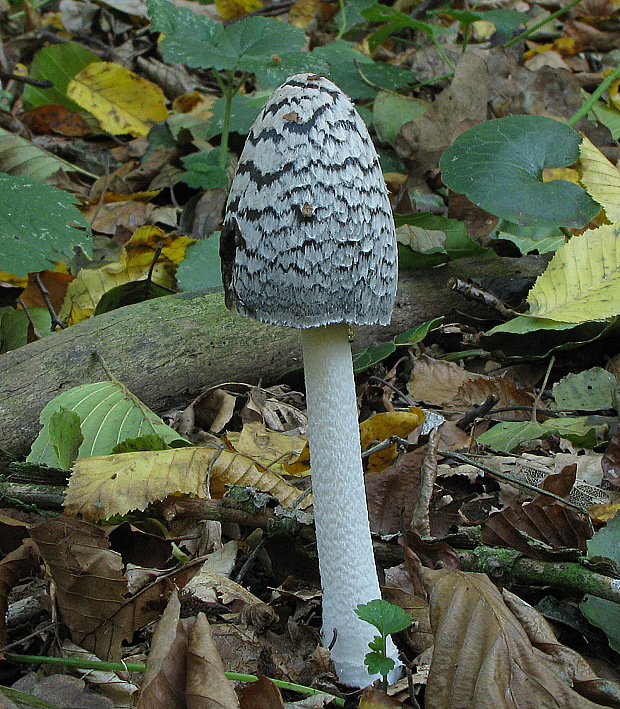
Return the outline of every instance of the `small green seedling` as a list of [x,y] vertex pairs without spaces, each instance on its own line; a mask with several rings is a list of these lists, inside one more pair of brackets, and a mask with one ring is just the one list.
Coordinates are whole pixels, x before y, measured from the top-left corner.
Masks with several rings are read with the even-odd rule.
[[370,675],[379,674],[383,676],[383,689],[387,689],[387,677],[389,673],[395,666],[394,660],[388,657],[386,653],[386,640],[389,635],[405,629],[410,626],[413,620],[411,616],[401,608],[383,600],[374,600],[366,604],[358,605],[355,611],[359,618],[375,627],[379,633],[369,644],[370,652],[366,654],[364,661]]

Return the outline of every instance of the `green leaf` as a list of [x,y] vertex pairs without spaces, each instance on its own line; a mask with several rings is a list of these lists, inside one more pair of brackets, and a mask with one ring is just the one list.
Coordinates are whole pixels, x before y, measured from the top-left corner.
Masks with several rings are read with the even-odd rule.
[[415,31],[423,32],[433,39],[437,36],[443,34],[448,34],[451,30],[438,26],[434,26],[414,19],[404,13],[387,6],[376,3],[361,12],[363,17],[372,22],[378,22],[386,24],[368,38],[369,49],[373,51],[387,39],[392,34],[406,28],[412,29]]
[[[84,217],[74,205],[74,197],[62,190],[21,177],[16,177],[0,174],[0,198],[3,208],[0,212],[0,270],[24,276],[28,273],[52,268],[55,261],[70,258],[72,247],[77,244],[91,257],[90,229]],[[83,226],[87,233],[76,228],[71,224]]]
[[400,631],[405,629],[411,625],[413,619],[408,613],[401,608],[386,601],[378,599],[370,602],[366,604],[358,605],[355,611],[359,618],[375,627],[383,637]]
[[334,21],[338,28],[340,33],[345,34],[357,25],[362,24],[368,24],[368,20],[361,14],[363,10],[375,4],[375,0],[349,0],[341,6],[341,9],[334,19]]
[[[220,156],[221,152],[220,148],[215,148],[207,151],[202,151],[188,155],[182,159],[183,164],[187,171],[182,177],[182,181],[194,188],[205,190],[219,188],[228,188],[229,180],[226,169],[220,166]],[[230,160],[229,154],[226,157],[226,163],[229,164]]]
[[487,351],[493,352],[502,359],[520,359],[533,360],[546,358],[555,352],[575,349],[596,341],[619,329],[617,323],[601,322],[593,322],[576,325],[525,316],[520,316],[501,325],[495,327],[482,336],[481,343]]
[[48,435],[57,459],[55,466],[65,470],[68,470],[77,457],[79,449],[83,441],[83,436],[81,430],[81,418],[74,412],[70,411],[61,406],[59,410],[54,412],[50,417],[48,425]]
[[94,177],[87,172],[71,164],[47,151],[40,148],[23,138],[0,128],[0,173],[4,172],[14,176],[24,176],[35,180],[42,181],[62,169],[71,172],[77,172]]
[[291,72],[323,70],[325,66],[307,53],[301,52],[306,40],[303,30],[272,18],[258,17],[246,17],[234,23],[224,26],[203,15],[198,15],[187,8],[177,6],[167,0],[146,0],[153,29],[166,33],[161,45],[166,61],[184,63],[192,67],[232,71],[245,71],[255,74],[264,87],[278,86]]
[[526,14],[517,11],[502,8],[495,10],[476,12],[468,10],[457,10],[450,8],[441,11],[441,14],[445,14],[453,17],[458,21],[467,26],[472,24],[476,21],[488,21],[494,24],[499,33],[509,38],[519,27],[527,22],[528,18]]
[[597,432],[595,427],[588,422],[588,417],[576,417],[574,418],[550,419],[541,423],[535,422],[504,422],[497,424],[477,438],[477,442],[497,450],[510,452],[516,449],[522,443],[526,441],[546,438],[551,435],[557,435],[583,447],[592,448],[597,444]]
[[148,434],[135,438],[129,438],[115,446],[111,452],[113,454],[146,451],[158,451],[171,449],[173,447],[166,443],[162,436],[157,434]]
[[411,346],[423,340],[429,332],[439,326],[443,321],[445,317],[441,316],[425,322],[410,329],[402,333],[395,337],[394,342],[397,346]]
[[[250,97],[240,94],[236,94],[232,101],[231,118],[229,126],[229,130],[243,135],[247,135],[255,119],[269,96],[269,92],[261,92]],[[197,136],[209,140],[222,132],[225,107],[225,99],[217,99],[212,108],[212,115],[206,123],[202,122],[192,133]]]
[[[0,308],[0,354],[27,345],[31,319],[39,335],[44,337],[52,334],[50,313],[47,307],[28,306],[28,314],[22,309],[17,310],[11,307]],[[0,269],[3,267],[0,262]]]
[[364,664],[367,666],[369,675],[376,675],[378,674],[385,677],[389,674],[394,667],[395,663],[392,659],[382,654],[374,652],[368,652],[364,659]]
[[[580,609],[589,621],[604,631],[612,648],[620,653],[620,604],[588,595],[580,605]],[[603,556],[612,559],[620,567],[620,513],[616,513],[612,519],[587,542],[588,552],[588,557]]]
[[378,342],[370,345],[353,354],[353,366],[356,373],[362,372],[375,364],[382,361],[387,357],[394,352],[396,348],[393,342]]
[[138,281],[132,281],[115,287],[105,292],[100,298],[94,311],[94,315],[99,315],[125,306],[142,302],[148,300],[166,296],[171,294],[171,290],[149,280],[140,280]]
[[611,318],[620,313],[620,253],[617,248],[620,235],[620,225],[605,225],[573,237],[559,248],[546,269],[539,277],[527,296],[531,315],[563,322],[578,323]]
[[414,83],[415,79],[411,72],[395,66],[384,63],[375,62],[355,48],[353,44],[341,39],[313,50],[312,54],[326,62],[329,66],[329,78],[335,83],[353,100],[374,98],[378,91],[377,87],[393,91],[398,91]]
[[159,435],[169,444],[179,440],[185,442],[176,432],[168,426],[125,387],[119,382],[110,382],[106,381],[83,385],[67,390],[50,401],[43,409],[40,416],[40,421],[43,427],[33,444],[27,460],[55,467],[58,461],[49,433],[49,423],[53,414],[64,408],[77,414],[81,420],[81,428],[84,439],[79,449],[79,457],[84,457],[110,454],[112,450],[119,442],[151,433]]
[[30,73],[31,78],[39,80],[50,80],[53,84],[53,88],[43,89],[28,84],[24,85],[23,100],[27,108],[34,108],[51,104],[60,105],[80,113],[83,109],[67,96],[67,86],[76,74],[90,64],[102,61],[97,55],[75,42],[44,47],[35,54],[31,64]]
[[417,214],[403,215],[395,215],[395,221],[397,228],[397,239],[399,243],[409,248],[415,253],[433,257],[426,259],[399,251],[400,256],[399,265],[400,269],[425,267],[427,265],[436,265],[447,261],[470,256],[493,255],[491,250],[476,243],[468,235],[465,225],[457,220],[433,215],[427,212]]
[[[620,139],[620,111],[610,107],[601,101],[598,101],[592,108],[588,117],[592,120],[596,119],[600,123],[608,128],[614,140]],[[580,96],[584,102],[590,98],[590,94],[581,89]]]
[[443,182],[456,193],[464,193],[473,203],[494,214],[521,225],[558,226],[581,228],[600,211],[600,207],[579,185],[563,180],[542,181],[542,169],[567,166],[579,159],[579,134],[572,128],[553,119],[541,116],[520,115],[486,121],[462,133],[444,153],[440,161]]
[[596,411],[614,408],[613,395],[617,388],[616,380],[613,374],[600,367],[596,367],[577,373],[570,373],[553,385],[552,394],[558,408],[588,411]]
[[180,288],[185,291],[199,290],[207,288],[222,288],[221,265],[219,251],[220,232],[218,231],[205,239],[201,239],[189,246],[186,256],[177,269],[176,276]]
[[373,123],[380,140],[393,144],[400,130],[405,123],[424,114],[430,104],[422,100],[384,91],[377,93],[373,106]]

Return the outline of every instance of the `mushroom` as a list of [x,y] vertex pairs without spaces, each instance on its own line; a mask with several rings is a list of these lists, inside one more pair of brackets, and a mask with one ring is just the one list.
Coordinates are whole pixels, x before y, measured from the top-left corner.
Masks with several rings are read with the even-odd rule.
[[[322,75],[305,74],[292,75],[269,99],[252,126],[235,172],[227,202],[221,236],[222,269],[228,305],[244,315],[276,325],[300,328],[305,374],[316,537],[323,596],[323,643],[328,646],[340,681],[363,688],[374,680],[363,663],[375,630],[356,616],[355,607],[381,597],[369,527],[362,466],[356,395],[348,325],[389,324],[397,284],[397,259],[394,223],[378,157],[366,128],[347,95]],[[387,654],[395,660],[398,673],[397,650],[390,640]]]

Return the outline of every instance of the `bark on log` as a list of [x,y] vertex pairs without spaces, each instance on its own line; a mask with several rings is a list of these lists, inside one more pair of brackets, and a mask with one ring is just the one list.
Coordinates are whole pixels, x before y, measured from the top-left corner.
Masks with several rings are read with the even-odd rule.
[[[101,356],[115,376],[154,411],[161,412],[187,403],[206,387],[231,380],[267,384],[302,363],[296,330],[257,323],[226,310],[221,293],[204,291],[178,294],[125,307],[99,316],[0,356],[0,470],[9,456],[25,457],[40,428],[38,418],[44,405],[61,392],[77,385],[108,379],[95,352]],[[479,317],[496,316],[478,303],[470,303],[447,286],[448,278],[524,278],[537,276],[544,269],[544,261],[536,256],[518,259],[496,258],[462,259],[438,268],[406,273],[401,278],[391,326],[359,328],[353,349],[360,349],[375,341],[386,340],[415,325],[441,315],[449,317],[458,311]]]

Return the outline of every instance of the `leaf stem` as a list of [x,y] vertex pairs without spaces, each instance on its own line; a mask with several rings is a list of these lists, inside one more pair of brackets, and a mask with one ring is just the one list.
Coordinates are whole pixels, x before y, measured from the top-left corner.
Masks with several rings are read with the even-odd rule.
[[572,1],[558,10],[532,26],[526,29],[526,30],[502,45],[505,50],[519,41],[526,38],[538,29],[559,16],[579,3],[582,0],[572,0]]
[[[144,672],[146,668],[146,663],[116,662],[109,662],[85,660],[74,658],[64,658],[30,655],[23,655],[11,653],[4,653],[5,659],[12,662],[49,664],[86,669],[116,672]],[[289,690],[308,695],[326,694],[337,706],[344,707],[344,700],[340,698],[315,688],[270,678],[273,683],[280,688]],[[224,672],[229,681],[252,682],[258,681],[258,677],[254,675],[234,672]]]
[[567,122],[568,126],[573,126],[590,111],[602,95],[620,75],[620,63],[613,71],[612,71],[589,97],[583,105]]

